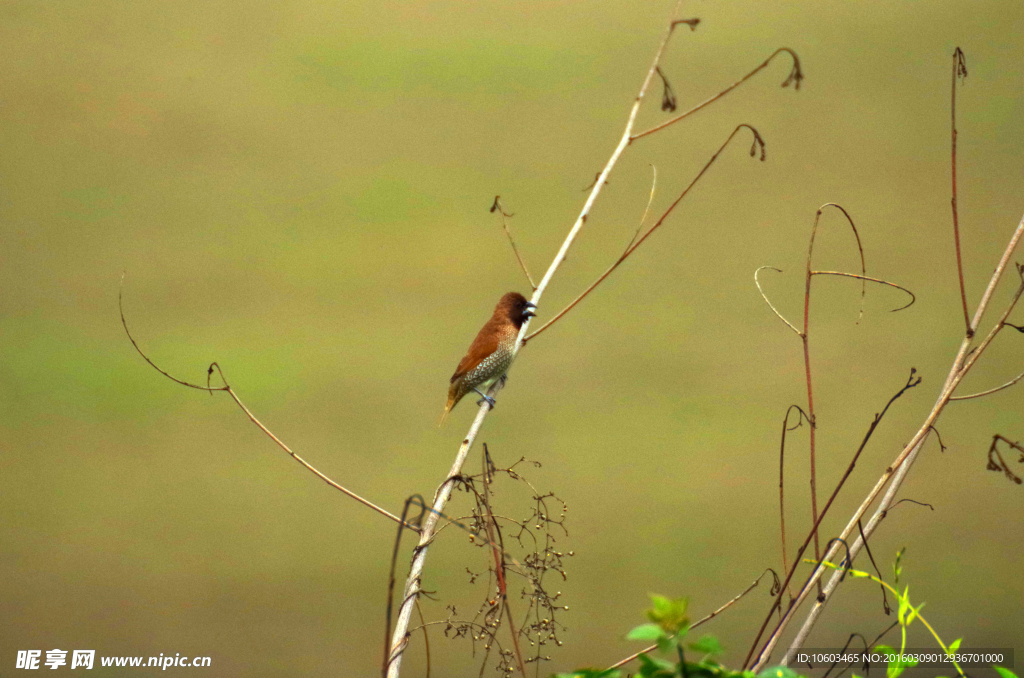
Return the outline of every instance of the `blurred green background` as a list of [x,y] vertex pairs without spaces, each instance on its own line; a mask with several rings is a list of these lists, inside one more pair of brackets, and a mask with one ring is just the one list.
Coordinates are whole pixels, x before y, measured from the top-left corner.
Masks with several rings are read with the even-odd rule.
[[[330,476],[396,512],[412,492],[430,496],[447,471],[475,408],[464,402],[438,430],[449,375],[502,292],[527,289],[489,204],[500,193],[522,252],[538,278],[554,255],[615,143],[671,9],[670,2],[31,2],[0,5],[0,403],[3,444],[0,459],[0,674],[10,675],[17,649],[95,649],[101,655],[209,654],[215,676],[372,675],[378,671],[392,524],[324,485],[266,439],[228,399],[178,387],[145,365],[125,338],[116,311],[121,274],[130,326],[151,358],[181,378],[200,381],[210,361],[219,361],[240,396],[275,433]],[[854,215],[864,242],[869,272],[912,288],[918,304],[893,315],[902,295],[869,287],[864,318],[857,324],[859,285],[834,278],[815,281],[811,343],[819,424],[819,489],[827,497],[875,414],[916,366],[925,381],[891,408],[822,530],[835,534],[932,405],[962,335],[949,204],[950,54],[961,45],[971,73],[960,93],[960,202],[968,293],[973,305],[1021,215],[1024,156],[1024,6],[1019,2],[744,2],[688,3],[683,13],[703,19],[697,32],[679,31],[662,64],[684,109],[730,84],[782,45],[798,52],[807,78],[799,92],[779,87],[790,67],[785,57],[713,108],[629,148],[539,311],[540,321],[558,311],[617,256],[636,228],[657,166],[656,213],[665,208],[738,122],[754,124],[767,141],[768,162],[753,161],[741,136],[657,235],[575,311],[524,349],[481,436],[501,464],[525,456],[544,465],[526,476],[568,503],[568,580],[554,586],[570,609],[547,672],[612,663],[639,648],[622,637],[642,616],[649,592],[688,597],[698,617],[742,591],[765,567],[780,567],[777,487],[779,426],[787,405],[805,401],[799,340],[765,307],[752,282],[754,268],[774,264],[765,286],[787,317],[799,318],[807,238],[816,207],[838,201]],[[906,504],[891,513],[871,544],[882,568],[906,545],[905,579],[940,633],[969,647],[1024,647],[1022,488],[984,469],[991,435],[1024,438],[1024,386],[950,407],[938,425],[948,450],[929,442],[900,495],[932,504],[934,511]],[[485,593],[465,572],[485,569],[488,555],[448,529],[430,555],[424,587],[437,593],[423,612],[443,620],[448,603],[470,617]],[[872,638],[888,625],[876,586],[845,583],[813,637],[815,646],[841,645],[853,631]],[[731,663],[740,662],[770,603],[764,586],[702,630],[721,636]],[[787,478],[790,554],[809,525],[805,428],[792,434]],[[1024,370],[1021,337],[1005,334],[965,384],[965,391],[984,390]],[[434,675],[475,675],[479,662],[467,641],[446,641],[436,626],[431,645]],[[831,213],[819,237],[818,267],[856,270],[850,231]],[[656,85],[638,126],[663,120]],[[417,637],[407,663],[408,675],[423,675],[422,641]],[[522,505],[525,490],[507,484],[497,500]],[[1009,298],[1011,272],[993,307]],[[919,627],[911,644],[932,645]]]

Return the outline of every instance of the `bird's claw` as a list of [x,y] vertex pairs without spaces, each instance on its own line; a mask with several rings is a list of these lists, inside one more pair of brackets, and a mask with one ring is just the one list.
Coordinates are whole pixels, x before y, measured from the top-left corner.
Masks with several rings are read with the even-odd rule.
[[487,395],[482,392],[478,389],[475,388],[472,390],[482,396],[480,400],[476,401],[478,406],[486,402],[488,403],[490,409],[493,410],[496,403],[494,398]]

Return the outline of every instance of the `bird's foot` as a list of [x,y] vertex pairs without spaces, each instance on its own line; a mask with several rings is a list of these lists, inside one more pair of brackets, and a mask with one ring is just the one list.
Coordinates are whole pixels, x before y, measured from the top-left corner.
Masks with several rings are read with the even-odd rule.
[[486,402],[488,403],[489,407],[493,410],[496,403],[494,398],[487,395],[482,392],[478,388],[471,389],[483,397],[476,402],[478,406]]

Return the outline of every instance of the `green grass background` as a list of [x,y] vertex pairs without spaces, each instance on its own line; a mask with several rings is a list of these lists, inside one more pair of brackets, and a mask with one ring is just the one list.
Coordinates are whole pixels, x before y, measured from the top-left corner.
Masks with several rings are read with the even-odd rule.
[[[325,486],[272,445],[227,398],[183,389],[144,365],[123,334],[116,310],[121,272],[129,322],[150,357],[181,378],[199,381],[215,359],[257,417],[325,473],[396,512],[412,492],[430,496],[446,473],[474,409],[465,403],[437,430],[449,375],[502,292],[527,289],[489,204],[500,193],[523,254],[538,277],[551,260],[616,141],[672,6],[666,2],[140,2],[15,0],[0,7],[0,497],[0,675],[11,674],[17,649],[95,649],[101,655],[209,654],[215,676],[372,676],[379,665],[392,524]],[[789,319],[800,316],[807,235],[819,204],[841,202],[859,224],[870,273],[908,286],[919,302],[899,314],[900,293],[873,287],[857,324],[858,285],[837,279],[815,280],[811,343],[819,424],[819,492],[831,491],[874,415],[916,366],[925,381],[891,408],[822,530],[825,540],[837,531],[929,410],[962,335],[949,204],[949,55],[961,45],[971,73],[960,93],[960,204],[968,295],[974,305],[1021,212],[1024,159],[1024,7],[1018,2],[744,2],[688,2],[701,27],[677,33],[663,64],[684,109],[732,82],[782,45],[798,52],[807,78],[799,92],[778,88],[790,67],[785,57],[715,107],[630,147],[538,312],[543,321],[613,261],[637,227],[657,165],[656,212],[664,209],[738,122],[756,125],[768,143],[766,164],[750,159],[741,137],[656,235],[598,291],[522,353],[480,438],[506,464],[524,456],[543,463],[527,477],[567,501],[570,558],[560,648],[541,672],[612,663],[637,649],[623,634],[642,617],[648,591],[690,597],[695,616],[716,608],[780,561],[777,486],[779,423],[787,405],[805,401],[799,340],[765,307],[752,282],[755,267],[774,264],[765,287]],[[871,543],[882,568],[906,545],[905,578],[937,630],[967,647],[1024,647],[1022,489],[984,467],[992,434],[1024,438],[1024,386],[988,398],[952,405],[939,423],[947,452],[929,442],[899,496],[933,504],[934,511],[905,504],[891,514]],[[447,603],[469,617],[485,593],[464,572],[486,568],[486,554],[449,529],[431,553],[424,583],[439,599],[423,606],[430,619],[443,619]],[[840,645],[855,631],[871,638],[888,625],[876,588],[855,580],[844,585],[813,637],[816,646]],[[710,626],[738,664],[770,602],[760,588]],[[792,435],[787,480],[791,555],[808,524],[806,428]],[[963,388],[987,389],[1024,370],[1022,338],[1005,334]],[[479,662],[467,641],[445,641],[435,626],[431,645],[434,676],[475,675]],[[835,214],[824,217],[817,266],[855,271],[852,237]],[[656,88],[638,125],[662,121]],[[420,639],[409,654],[409,675],[423,675]],[[525,491],[508,485],[498,498],[515,507]],[[993,308],[1009,298],[1011,273]]]

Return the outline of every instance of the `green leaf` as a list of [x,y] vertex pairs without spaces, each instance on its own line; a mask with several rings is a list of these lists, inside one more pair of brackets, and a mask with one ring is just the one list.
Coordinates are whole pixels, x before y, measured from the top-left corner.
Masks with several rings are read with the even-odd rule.
[[641,665],[640,675],[644,678],[671,678],[676,675],[675,666],[669,662],[658,658],[652,657],[646,654],[641,654],[639,658]]
[[597,669],[580,669],[570,673],[563,673],[555,674],[552,678],[621,678],[621,672],[616,669],[603,670]]
[[851,569],[848,572],[849,575],[853,577],[859,577],[863,578],[870,577],[870,573],[863,571]]
[[714,635],[708,634],[703,636],[696,642],[689,644],[690,649],[705,655],[718,655],[723,653],[724,651],[717,638]]
[[908,595],[909,589],[909,585],[907,585],[902,595],[898,596],[899,605],[898,616],[899,623],[903,626],[907,625],[906,618],[906,612],[909,605],[909,600]]
[[650,643],[654,642],[665,636],[664,630],[657,624],[651,623],[647,623],[634,628],[625,636],[629,640],[638,640]]
[[667,611],[671,606],[671,600],[667,597],[656,594],[648,594],[654,606],[653,609],[655,612],[662,613]]
[[947,652],[950,656],[957,652],[963,638],[961,638],[954,641],[948,646]]
[[992,665],[1001,678],[1018,678],[1017,674],[1007,668],[996,665]]
[[688,625],[688,619],[686,613],[688,602],[686,598],[672,599],[654,594],[649,594],[654,607],[647,611],[647,616],[650,621],[656,623],[669,635],[683,634]]

